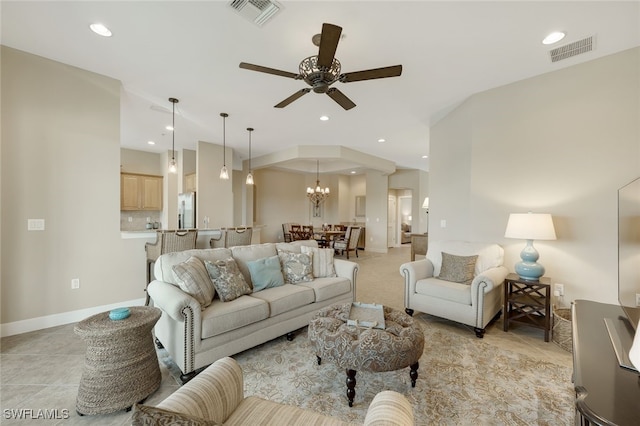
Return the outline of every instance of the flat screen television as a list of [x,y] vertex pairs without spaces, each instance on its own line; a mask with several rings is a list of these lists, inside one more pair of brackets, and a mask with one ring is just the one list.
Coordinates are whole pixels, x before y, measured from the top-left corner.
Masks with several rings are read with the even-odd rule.
[[628,354],[636,333],[640,333],[638,326],[640,319],[640,178],[636,179],[618,190],[618,301],[625,315],[618,318],[606,318],[605,322],[621,367],[637,371],[640,365],[634,366],[629,359]]

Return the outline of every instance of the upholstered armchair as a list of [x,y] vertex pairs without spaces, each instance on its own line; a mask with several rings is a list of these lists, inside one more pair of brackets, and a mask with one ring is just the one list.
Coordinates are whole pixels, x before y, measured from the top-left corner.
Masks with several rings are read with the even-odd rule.
[[349,251],[355,251],[356,257],[358,257],[357,246],[360,235],[361,229],[360,227],[348,227],[344,238],[334,240],[332,246],[335,251],[340,251],[342,255],[346,251],[347,255],[347,259],[349,259]]
[[507,268],[503,266],[504,249],[497,244],[456,241],[430,241],[426,258],[400,265],[400,273],[405,277],[405,292],[404,296],[405,310],[409,315],[413,315],[414,310],[461,323],[473,327],[477,337],[483,338],[486,327],[492,319],[496,318],[502,313],[502,297],[504,281],[508,273]]

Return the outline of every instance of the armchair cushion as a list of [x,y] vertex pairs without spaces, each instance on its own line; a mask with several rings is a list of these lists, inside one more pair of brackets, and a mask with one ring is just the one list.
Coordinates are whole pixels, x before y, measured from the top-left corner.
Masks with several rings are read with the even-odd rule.
[[442,265],[438,279],[449,281],[456,283],[471,284],[474,277],[475,267],[478,256],[477,255],[469,256],[458,256],[448,253],[442,252]]
[[243,295],[252,293],[251,287],[247,284],[234,259],[230,256],[228,259],[215,261],[205,261],[206,268],[216,290],[223,302],[231,301]]
[[156,407],[139,404],[136,404],[132,418],[131,426],[154,426],[163,424],[183,426],[220,426],[220,423],[210,420],[200,418],[186,414],[166,410]]
[[210,305],[215,294],[214,286],[202,261],[194,256],[192,256],[184,262],[174,265],[172,269],[179,287],[186,293],[193,296],[200,304],[202,310]]

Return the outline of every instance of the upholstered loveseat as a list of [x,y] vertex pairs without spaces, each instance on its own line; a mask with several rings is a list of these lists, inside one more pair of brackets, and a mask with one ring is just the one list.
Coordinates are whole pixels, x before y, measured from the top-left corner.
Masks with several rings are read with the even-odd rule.
[[[191,424],[242,425],[256,425],[269,426],[296,425],[335,426],[353,424],[308,410],[267,400],[254,396],[244,397],[242,369],[234,359],[225,357],[214,363],[155,407],[137,405],[133,414],[132,424],[136,426],[151,424],[178,424],[180,420],[191,420]],[[376,395],[370,405],[364,421],[365,425],[409,426],[414,424],[413,410],[407,399],[402,394],[392,391],[383,391]]]
[[430,241],[426,258],[400,265],[400,273],[405,277],[405,290],[404,299],[406,312],[412,316],[415,310],[468,325],[473,327],[477,337],[483,338],[487,324],[501,313],[503,285],[508,272],[503,265],[504,249],[497,244],[456,241]]
[[[314,239],[288,243],[269,243],[228,248],[200,249],[164,254],[157,259],[154,270],[155,280],[149,284],[148,291],[155,306],[162,310],[162,315],[154,329],[156,338],[165,348],[182,373],[182,380],[186,382],[194,376],[197,370],[223,357],[232,355],[283,335],[291,340],[294,331],[307,325],[317,309],[336,303],[349,303],[354,301],[356,279],[358,268],[356,263],[340,259],[333,259],[332,249],[319,249]],[[245,283],[242,291],[234,291],[231,298],[224,292],[198,287],[196,291],[185,292],[185,287],[193,277],[216,284],[216,271],[233,273],[240,274]],[[297,282],[276,285],[269,281],[279,273],[272,268],[278,268],[286,282]],[[185,275],[187,267],[196,271]],[[218,265],[218,270],[211,272],[212,265]],[[313,264],[305,264],[305,259]]]

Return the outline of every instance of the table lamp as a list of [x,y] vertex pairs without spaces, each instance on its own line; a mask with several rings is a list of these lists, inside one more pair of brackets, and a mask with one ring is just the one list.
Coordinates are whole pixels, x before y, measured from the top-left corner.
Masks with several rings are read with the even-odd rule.
[[515,263],[515,271],[522,279],[535,281],[544,275],[545,269],[541,264],[537,263],[539,255],[533,244],[533,240],[555,240],[556,237],[551,215],[550,214],[518,213],[511,213],[509,218],[505,233],[505,238],[514,238],[527,240],[527,244],[520,254],[522,261]]

